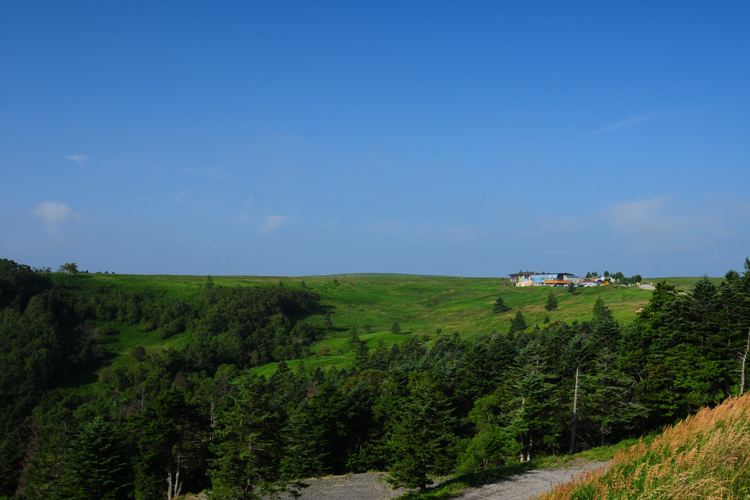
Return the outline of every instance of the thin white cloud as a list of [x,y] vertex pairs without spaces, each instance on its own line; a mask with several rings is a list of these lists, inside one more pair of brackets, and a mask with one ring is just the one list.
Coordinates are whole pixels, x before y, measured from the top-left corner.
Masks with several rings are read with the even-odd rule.
[[65,156],[65,159],[78,163],[80,166],[85,167],[85,163],[88,161],[89,157],[88,155],[82,154],[77,154],[73,155],[69,155]]
[[189,195],[197,191],[197,189],[188,189],[174,195],[173,198],[175,202],[179,202]]
[[644,237],[656,237],[661,238],[668,235],[674,236],[685,232],[688,228],[688,222],[686,218],[677,217],[670,212],[670,199],[664,196],[658,196],[650,199],[641,199],[617,203],[611,207],[605,218],[616,231],[626,235],[634,235]]
[[649,112],[631,117],[625,120],[584,135],[581,139],[589,138],[598,135],[604,134],[618,130],[635,127],[663,117],[667,114],[666,113],[656,112]]
[[71,220],[82,220],[82,214],[71,209],[67,204],[56,201],[46,201],[41,203],[30,212],[35,216],[40,217],[44,223],[45,230],[49,236],[57,236],[61,227]]
[[260,227],[260,231],[265,234],[269,235],[276,229],[287,223],[289,220],[289,216],[277,215],[270,215],[265,217],[264,222]]
[[[605,242],[624,250],[635,250],[647,252],[675,252],[717,247],[737,237],[737,228],[746,223],[736,203],[711,193],[699,197],[700,203],[693,199],[686,201],[675,195],[662,195],[649,198],[622,201],[601,208],[593,214],[580,218],[568,217],[540,219],[536,227],[543,230],[541,234],[524,234],[524,238],[540,238],[548,240],[550,232],[554,232],[554,243],[577,243],[581,249],[603,248]],[[545,246],[549,247],[552,241],[546,241]]]
[[706,199],[699,205],[683,202],[675,196],[657,196],[653,198],[634,200],[618,203],[602,214],[602,218],[612,231],[611,236],[638,248],[666,252],[695,251],[701,248],[708,248],[720,246],[729,240],[735,232],[733,221],[736,217],[730,206],[720,200],[716,203],[711,203]]
[[220,180],[232,180],[233,178],[225,172],[222,167],[201,167],[197,168],[189,168],[186,170],[190,173],[201,176],[206,176],[213,177]]

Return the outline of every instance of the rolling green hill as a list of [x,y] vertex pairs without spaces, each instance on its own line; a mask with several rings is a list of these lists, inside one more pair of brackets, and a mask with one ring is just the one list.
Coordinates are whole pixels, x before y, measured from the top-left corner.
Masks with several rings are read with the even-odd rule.
[[[50,487],[78,488],[66,478],[79,473],[77,452],[100,448],[96,436],[105,436],[124,476],[109,478],[140,495],[155,495],[177,481],[173,466],[184,461],[184,491],[216,490],[235,497],[236,485],[260,472],[238,468],[252,435],[267,441],[254,456],[268,470],[259,476],[269,481],[387,469],[394,485],[424,488],[433,478],[450,473],[471,473],[510,463],[586,449],[655,430],[742,391],[736,355],[746,344],[750,262],[742,276],[731,272],[719,286],[706,279],[671,279],[651,289],[621,286],[578,289],[514,288],[505,279],[401,275],[348,275],[293,277],[224,277],[43,273],[7,260],[0,262],[0,328],[4,371],[0,386],[3,425],[10,430],[0,441],[0,496],[26,484],[25,498],[43,498]],[[509,310],[495,314],[500,297]],[[569,424],[577,400],[577,426]]]
[[[355,356],[348,346],[352,326],[372,350],[382,341],[389,346],[395,343],[404,342],[415,334],[431,343],[441,335],[457,333],[463,338],[471,339],[482,333],[506,332],[511,321],[519,310],[524,314],[530,333],[537,325],[542,328],[547,318],[552,322],[570,322],[591,319],[594,304],[600,296],[618,321],[626,323],[635,319],[636,311],[648,303],[652,292],[634,287],[619,286],[580,288],[572,296],[565,287],[553,289],[558,298],[558,308],[548,312],[544,307],[550,287],[513,287],[507,278],[473,278],[410,275],[352,274],[327,276],[285,277],[212,276],[215,286],[265,286],[282,284],[287,287],[302,288],[320,295],[320,310],[307,321],[322,327],[326,313],[331,313],[333,328],[327,328],[325,338],[313,346],[311,355],[303,360],[287,360],[291,367],[303,361],[308,366],[343,366],[352,362]],[[86,290],[105,288],[135,293],[145,292],[165,300],[180,300],[192,305],[207,279],[203,276],[80,274],[72,279],[55,275],[55,279],[69,279],[72,286]],[[144,346],[148,352],[165,347],[182,348],[189,340],[189,334],[185,332],[161,340],[151,332],[142,332],[136,324],[109,322],[116,333],[105,338],[109,351],[119,356],[112,361],[115,366],[135,363],[128,352],[137,345]],[[497,297],[502,297],[511,310],[497,315],[491,311]],[[699,278],[668,278],[667,282],[678,281],[681,287],[687,288]],[[272,373],[276,368],[276,362],[255,369],[260,373]],[[390,333],[394,321],[399,323],[401,334]]]

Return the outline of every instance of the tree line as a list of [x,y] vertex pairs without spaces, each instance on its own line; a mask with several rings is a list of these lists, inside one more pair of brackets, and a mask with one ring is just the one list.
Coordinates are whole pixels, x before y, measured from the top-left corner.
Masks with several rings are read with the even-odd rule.
[[[430,347],[416,335],[403,343],[369,348],[353,334],[351,341],[357,360],[346,369],[290,368],[283,362],[271,377],[254,375],[248,368],[273,359],[284,359],[319,339],[322,333],[304,319],[321,311],[317,295],[287,287],[217,287],[207,282],[194,302],[180,307],[168,299],[140,296],[140,314],[127,315],[132,296],[116,289],[92,294],[55,284],[35,271],[3,260],[0,269],[2,365],[15,367],[0,380],[3,426],[1,495],[20,498],[171,498],[189,491],[212,490],[212,499],[251,498],[299,478],[387,469],[394,485],[425,489],[433,476],[484,469],[509,462],[589,448],[655,430],[744,389],[742,368],[750,327],[750,261],[746,260],[744,273],[729,271],[719,286],[702,278],[688,295],[660,282],[647,305],[632,324],[617,323],[604,303],[597,303],[589,316],[571,324],[552,323],[530,331],[520,325],[506,332],[490,332],[470,342],[456,335],[442,335]],[[100,380],[83,391],[59,387],[82,373],[89,373],[107,357],[106,344],[79,325],[95,319],[103,302],[103,309],[134,324],[156,320],[156,330],[183,318],[191,340],[184,348],[139,352],[133,364],[101,370]]]

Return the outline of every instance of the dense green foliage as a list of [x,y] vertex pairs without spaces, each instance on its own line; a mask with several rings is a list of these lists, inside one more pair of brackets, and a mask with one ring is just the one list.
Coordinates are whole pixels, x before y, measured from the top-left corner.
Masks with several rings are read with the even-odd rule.
[[[222,286],[208,278],[194,296],[115,286],[79,275],[51,275],[3,259],[0,264],[0,354],[7,369],[0,376],[2,440],[0,452],[0,495],[47,499],[64,493],[69,498],[151,498],[212,489],[216,498],[252,498],[288,479],[371,470],[389,470],[394,484],[424,489],[435,475],[481,470],[569,449],[575,370],[580,372],[576,450],[654,430],[739,391],[738,352],[744,350],[750,319],[750,261],[742,274],[731,271],[719,285],[705,278],[684,296],[673,286],[662,282],[633,323],[622,325],[602,299],[579,321],[530,326],[520,308],[509,314],[509,330],[462,338],[458,334],[414,335],[396,321],[398,341],[367,346],[371,326],[338,327],[337,314],[312,288],[312,278],[301,288],[278,283],[261,286]],[[325,317],[329,321],[328,334],[339,334],[353,355],[347,367],[326,369],[298,364],[291,370],[285,361],[305,358],[324,335]],[[254,368],[274,360],[279,365],[270,376],[257,375]],[[486,314],[492,314],[494,293],[487,298]],[[555,296],[562,311],[570,295]],[[335,283],[330,292],[339,295],[346,284]],[[113,359],[111,345],[117,345],[123,355]],[[122,342],[128,334],[138,339],[137,345]]]

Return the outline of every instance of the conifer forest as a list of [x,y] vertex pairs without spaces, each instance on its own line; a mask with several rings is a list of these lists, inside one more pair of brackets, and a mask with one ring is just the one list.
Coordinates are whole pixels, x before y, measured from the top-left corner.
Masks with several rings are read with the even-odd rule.
[[[552,321],[535,327],[514,319],[509,328],[491,330],[471,338],[447,331],[428,341],[416,334],[397,344],[382,341],[372,348],[360,339],[356,324],[345,335],[354,360],[344,367],[286,363],[304,357],[332,330],[312,316],[327,318],[320,295],[303,285],[223,286],[208,277],[193,295],[158,294],[153,289],[124,286],[85,286],[76,268],[53,273],[1,258],[0,262],[0,499],[157,499],[210,490],[210,499],[252,499],[289,487],[295,480],[326,475],[386,470],[393,485],[423,490],[435,477],[479,470],[547,455],[562,455],[654,432],[747,390],[745,362],[750,348],[750,260],[745,259],[743,272],[728,271],[722,280],[698,279],[687,292],[660,281],[632,322],[619,322],[601,299],[582,317],[572,321]],[[132,345],[125,362],[115,363],[108,345],[122,327],[152,339],[185,339],[164,348]],[[404,336],[402,325],[391,320],[391,334]],[[277,361],[274,372],[259,373],[258,368]],[[547,310],[565,305],[552,295]],[[500,300],[506,314],[517,314]]]

